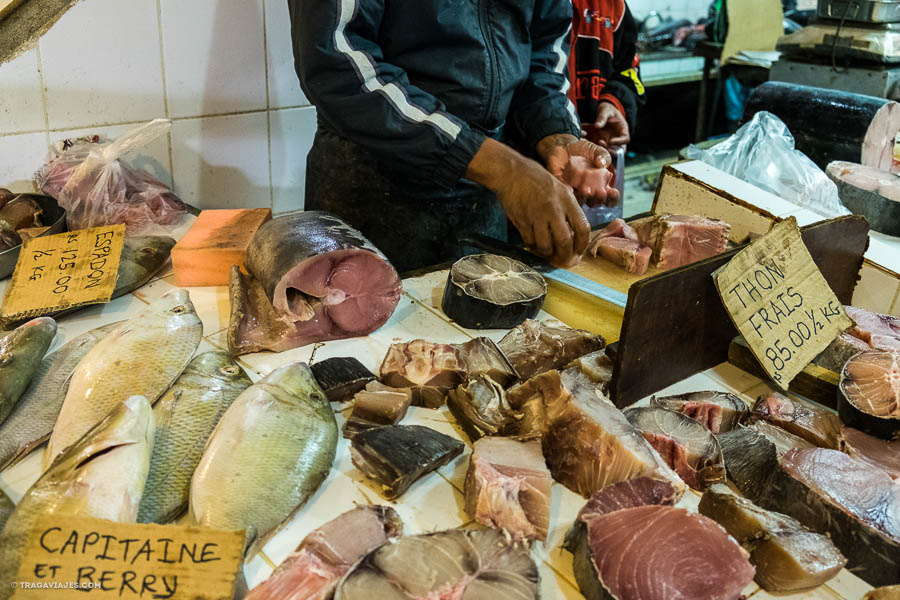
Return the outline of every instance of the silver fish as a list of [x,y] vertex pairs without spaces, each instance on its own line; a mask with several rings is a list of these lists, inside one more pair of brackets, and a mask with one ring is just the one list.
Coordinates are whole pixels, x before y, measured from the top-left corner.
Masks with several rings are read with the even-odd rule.
[[29,386],[7,419],[0,427],[0,470],[12,466],[49,439],[67,391],[70,378],[75,368],[89,350],[109,333],[119,326],[121,321],[94,329],[75,338],[44,358],[37,370]]
[[154,407],[156,431],[150,471],[138,515],[138,522],[166,523],[174,519],[187,508],[191,479],[207,440],[221,417],[232,403],[252,382],[238,364],[225,352],[212,351],[204,353],[194,358],[182,374]]
[[0,339],[0,424],[5,421],[28,386],[56,334],[56,322],[50,317],[39,317],[29,321]]

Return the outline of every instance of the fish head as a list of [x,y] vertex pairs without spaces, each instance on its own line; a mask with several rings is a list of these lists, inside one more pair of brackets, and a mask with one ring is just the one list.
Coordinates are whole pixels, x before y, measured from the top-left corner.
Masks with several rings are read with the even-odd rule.
[[31,373],[31,370],[24,369],[26,361],[40,361],[55,336],[57,328],[55,320],[49,317],[40,317],[28,321],[0,339],[0,382],[9,377],[13,377],[17,374]]
[[202,324],[190,299],[188,292],[182,289],[178,289],[167,294],[150,305],[146,312],[154,318],[158,318],[168,323],[170,327],[189,327]]
[[317,404],[329,405],[326,395],[319,385],[308,365],[302,362],[296,362],[278,368],[269,373],[260,383],[263,383],[280,388],[286,392],[288,397],[301,399]]
[[234,358],[224,351],[210,351],[201,354],[192,359],[185,372],[207,378],[211,378],[225,384],[240,383],[251,384],[250,379]]
[[57,492],[60,502],[59,508],[67,512],[73,510],[83,515],[120,521],[133,521],[136,517],[148,470],[155,429],[152,409],[148,400],[142,396],[132,396],[120,404],[76,442],[61,453],[35,485],[35,489]]
[[165,236],[134,236],[125,239],[125,251],[138,268],[149,273],[154,272],[164,264],[168,259],[176,241],[172,238]]

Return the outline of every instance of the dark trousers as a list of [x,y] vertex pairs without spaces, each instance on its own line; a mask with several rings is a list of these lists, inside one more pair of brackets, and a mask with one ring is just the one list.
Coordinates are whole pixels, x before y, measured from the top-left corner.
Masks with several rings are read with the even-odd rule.
[[457,237],[470,233],[479,233],[503,240],[507,240],[507,219],[493,192],[473,182],[461,180],[451,192],[439,193],[422,186],[412,186],[389,175],[374,157],[355,144],[326,130],[320,126],[307,159],[305,209],[322,210],[334,213],[359,230],[385,254],[400,273],[456,259],[464,255],[464,250],[457,242]]

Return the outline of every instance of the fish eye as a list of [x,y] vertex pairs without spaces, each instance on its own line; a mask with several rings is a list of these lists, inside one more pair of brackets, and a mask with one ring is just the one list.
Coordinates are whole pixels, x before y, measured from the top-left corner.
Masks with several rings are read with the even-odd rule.
[[171,311],[175,314],[179,314],[183,313],[187,309],[182,305],[178,305],[180,306],[175,306]]
[[5,354],[1,356],[0,357],[0,367],[4,367],[7,366],[13,362],[13,356],[10,354]]
[[229,375],[234,375],[238,373],[238,368],[235,366],[225,366],[227,367],[223,367],[219,370],[224,374]]
[[147,247],[140,249],[140,253],[146,255],[150,255],[154,253],[154,249]]
[[320,401],[324,399],[323,395],[317,392],[313,392],[310,396],[311,399],[316,401]]

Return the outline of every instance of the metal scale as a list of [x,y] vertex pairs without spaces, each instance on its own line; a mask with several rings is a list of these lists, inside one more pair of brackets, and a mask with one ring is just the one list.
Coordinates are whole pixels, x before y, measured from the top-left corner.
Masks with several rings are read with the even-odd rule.
[[835,89],[900,100],[900,0],[818,0],[817,17],[807,28],[782,37],[778,43],[778,47],[783,57],[772,66],[770,80]]

